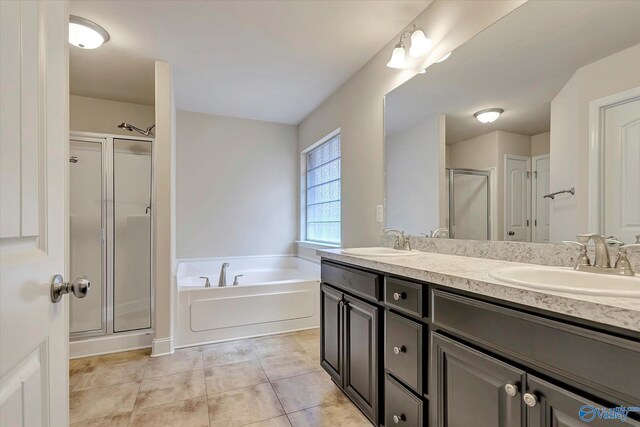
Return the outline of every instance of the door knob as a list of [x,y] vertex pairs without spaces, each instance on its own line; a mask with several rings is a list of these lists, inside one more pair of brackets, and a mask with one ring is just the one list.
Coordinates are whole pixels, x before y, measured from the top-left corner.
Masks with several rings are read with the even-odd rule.
[[399,293],[397,292],[393,294],[393,299],[397,301],[401,300],[399,299],[404,299],[406,298],[406,294],[403,292]]
[[530,393],[525,393],[523,396],[523,400],[526,405],[530,407],[534,407],[537,405],[538,401],[537,397],[534,395]]
[[515,235],[515,232],[514,231],[510,231],[509,230],[508,235],[511,236]]
[[399,347],[395,346],[394,348],[393,346],[393,352],[395,355],[399,355],[401,353],[407,352],[405,346],[401,346]]
[[84,298],[88,293],[90,289],[90,281],[84,276],[80,276],[72,282],[64,282],[61,275],[57,274],[52,278],[50,292],[52,302],[56,303],[60,302],[64,294],[71,293],[78,298]]
[[514,385],[509,383],[505,385],[505,391],[509,397],[514,397],[516,396],[518,392],[518,388]]
[[401,421],[405,421],[406,417],[405,418],[404,414],[399,414],[401,415],[393,415],[392,419],[395,424],[399,424]]

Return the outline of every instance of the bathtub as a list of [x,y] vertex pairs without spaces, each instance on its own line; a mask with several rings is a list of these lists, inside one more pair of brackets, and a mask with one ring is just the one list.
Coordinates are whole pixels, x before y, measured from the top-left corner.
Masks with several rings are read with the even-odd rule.
[[[183,260],[178,263],[176,282],[178,291],[178,310],[175,341],[176,348],[318,327],[319,323],[319,299],[320,265],[294,256],[268,257],[222,258],[207,260]],[[221,267],[224,262],[231,264],[227,269],[227,287],[217,287]],[[232,285],[235,275],[242,275],[237,286]],[[205,281],[202,277],[207,277],[212,285],[205,289]]]

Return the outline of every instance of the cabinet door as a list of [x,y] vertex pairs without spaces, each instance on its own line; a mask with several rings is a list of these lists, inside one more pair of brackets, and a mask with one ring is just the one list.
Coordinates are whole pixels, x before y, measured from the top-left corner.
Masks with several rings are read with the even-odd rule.
[[345,359],[344,382],[344,391],[370,420],[377,425],[378,417],[379,385],[380,362],[379,355],[380,309],[377,307],[346,295],[345,294],[344,315],[344,351]]
[[[598,404],[580,396],[574,394],[562,388],[528,374],[527,383],[529,393],[534,396],[536,400],[530,401],[527,413],[528,427],[570,427],[579,426],[610,427],[615,423],[627,426],[640,426],[640,422],[627,417],[623,424],[618,420],[606,417],[612,412],[599,412],[598,410],[611,407],[611,405]],[[640,413],[636,412],[631,416],[638,417]]]
[[321,285],[321,365],[337,384],[342,386],[343,380],[342,374],[343,370],[342,365],[342,320],[343,294],[336,290],[325,285]]
[[523,407],[521,389],[524,382],[524,372],[489,356],[436,333],[432,333],[432,383],[431,391],[434,395],[430,401],[431,425],[441,427],[519,427],[523,425]]

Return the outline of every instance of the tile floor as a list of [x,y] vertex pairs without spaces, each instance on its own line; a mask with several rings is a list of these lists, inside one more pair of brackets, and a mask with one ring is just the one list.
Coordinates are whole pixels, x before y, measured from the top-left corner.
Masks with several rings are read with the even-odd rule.
[[70,420],[73,427],[105,426],[124,427],[161,426],[200,427],[219,426],[223,427],[242,426],[280,427],[287,426],[372,426],[369,422],[339,390],[319,365],[319,329],[229,342],[177,350],[174,355],[150,358],[148,349],[72,360],[70,364]]

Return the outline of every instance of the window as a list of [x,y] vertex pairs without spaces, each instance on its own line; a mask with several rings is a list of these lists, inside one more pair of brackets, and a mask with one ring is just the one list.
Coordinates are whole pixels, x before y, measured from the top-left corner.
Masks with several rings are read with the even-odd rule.
[[314,242],[340,244],[341,238],[341,168],[340,151],[341,139],[339,133],[306,153],[306,240]]

